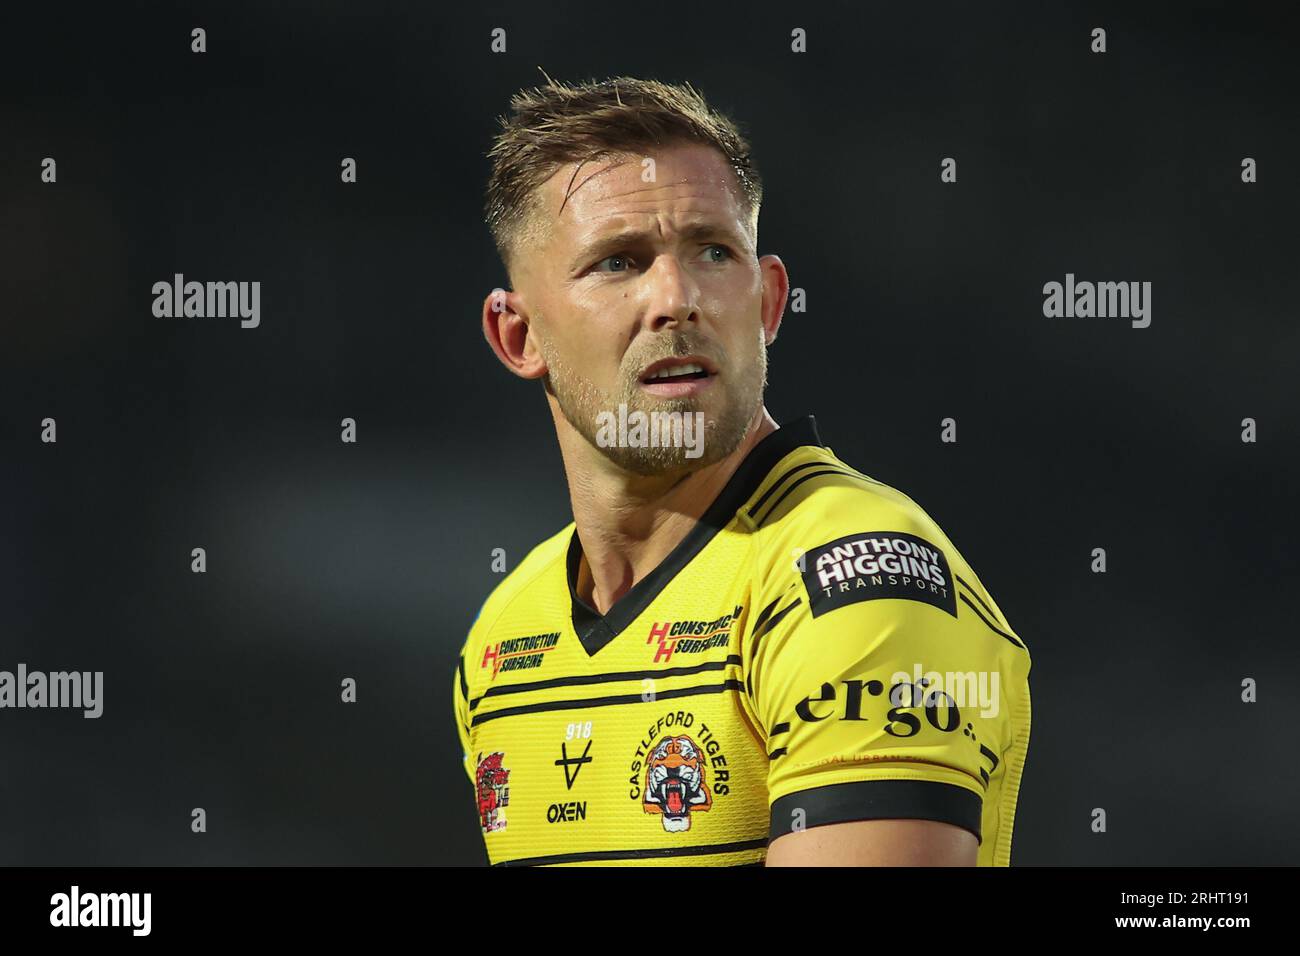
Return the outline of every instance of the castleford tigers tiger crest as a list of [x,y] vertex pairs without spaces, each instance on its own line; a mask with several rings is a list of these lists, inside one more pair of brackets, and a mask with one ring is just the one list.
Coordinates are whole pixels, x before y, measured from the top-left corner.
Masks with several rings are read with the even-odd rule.
[[485,757],[480,753],[477,762],[476,778],[477,804],[482,829],[485,833],[503,829],[507,826],[504,808],[509,803],[509,789],[508,784],[510,771],[502,766],[504,752],[492,752]]
[[647,773],[643,796],[643,809],[648,813],[660,814],[664,830],[670,832],[681,832],[691,829],[691,811],[708,811],[713,804],[705,779],[705,763],[699,748],[689,736],[681,735],[663,737],[650,755],[647,762]]

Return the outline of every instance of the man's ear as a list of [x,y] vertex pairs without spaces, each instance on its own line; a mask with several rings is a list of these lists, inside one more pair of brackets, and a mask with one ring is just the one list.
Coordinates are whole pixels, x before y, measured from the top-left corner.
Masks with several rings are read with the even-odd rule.
[[770,345],[775,341],[781,323],[788,298],[789,286],[788,274],[784,265],[780,258],[772,253],[759,258],[763,291],[761,309],[766,344]]
[[484,300],[482,324],[485,338],[503,365],[521,378],[534,379],[543,377],[548,371],[531,330],[531,322],[521,293],[495,288]]

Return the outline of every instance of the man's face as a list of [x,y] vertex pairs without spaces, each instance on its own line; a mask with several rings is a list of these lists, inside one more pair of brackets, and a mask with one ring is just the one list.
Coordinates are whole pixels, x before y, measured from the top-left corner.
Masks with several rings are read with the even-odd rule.
[[[547,367],[546,385],[567,422],[614,463],[638,475],[659,475],[691,470],[722,459],[736,448],[760,409],[766,378],[766,339],[761,312],[763,288],[751,227],[741,204],[734,174],[718,151],[694,143],[651,152],[653,168],[638,155],[563,166],[539,190],[542,239],[519,257],[517,286],[532,307],[531,331]],[[608,422],[619,417],[621,403],[627,415],[675,412],[704,423],[702,448],[609,446]]]

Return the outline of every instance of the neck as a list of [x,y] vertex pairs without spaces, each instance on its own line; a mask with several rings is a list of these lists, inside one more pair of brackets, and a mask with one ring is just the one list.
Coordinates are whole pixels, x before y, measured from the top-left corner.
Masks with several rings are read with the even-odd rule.
[[633,474],[617,467],[572,428],[552,400],[552,408],[568,483],[575,523],[583,554],[575,586],[578,595],[602,615],[639,581],[649,574],[686,536],[733,475],[752,448],[779,427],[764,408],[760,407],[738,446],[724,458],[689,473],[650,477]]

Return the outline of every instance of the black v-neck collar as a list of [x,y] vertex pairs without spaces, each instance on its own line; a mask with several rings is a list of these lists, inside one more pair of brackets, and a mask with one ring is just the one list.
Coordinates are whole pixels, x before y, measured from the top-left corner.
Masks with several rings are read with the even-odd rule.
[[571,600],[573,627],[588,656],[596,654],[636,619],[664,588],[730,521],[738,509],[757,489],[774,466],[792,450],[805,445],[823,446],[814,417],[809,415],[782,426],[761,440],[749,453],[707,510],[687,535],[652,572],[636,584],[612,606],[604,616],[579,598],[576,589],[577,574],[582,555],[581,544],[575,527],[568,549],[566,573]]

